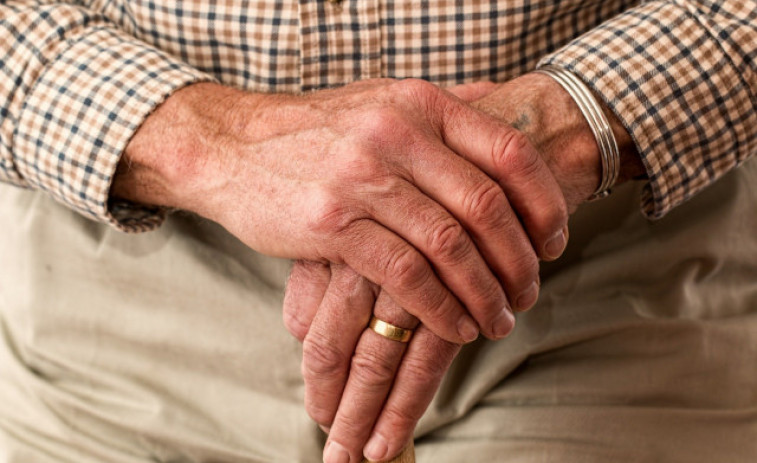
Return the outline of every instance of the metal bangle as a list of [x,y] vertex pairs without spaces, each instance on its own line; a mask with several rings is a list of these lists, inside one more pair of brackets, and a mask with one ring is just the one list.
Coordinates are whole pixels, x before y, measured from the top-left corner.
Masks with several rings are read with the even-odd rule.
[[602,167],[602,177],[599,185],[595,192],[588,198],[589,201],[604,198],[610,194],[610,190],[618,179],[620,168],[620,156],[617,142],[609,122],[601,107],[587,86],[571,72],[556,66],[546,66],[536,70],[535,72],[550,76],[564,88],[576,103],[587,122],[598,144]]

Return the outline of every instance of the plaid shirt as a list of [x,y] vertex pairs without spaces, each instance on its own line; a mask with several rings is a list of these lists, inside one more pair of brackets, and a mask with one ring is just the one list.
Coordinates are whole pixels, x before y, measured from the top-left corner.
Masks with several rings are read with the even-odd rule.
[[0,8],[0,180],[45,191],[81,213],[131,231],[148,229],[160,223],[161,212],[126,204],[108,205],[108,190],[120,156],[131,136],[151,110],[173,91],[194,81],[213,80],[255,91],[292,92],[323,88],[371,77],[418,77],[444,86],[479,80],[503,81],[533,69],[540,61],[564,67],[582,78],[618,116],[635,140],[650,177],[641,205],[648,216],[658,218],[755,153],[757,143],[757,0],[679,0],[642,2],[626,0],[421,0],[417,2],[389,0],[342,0],[341,4],[317,0],[206,0],[184,1],[132,0],[82,0],[76,1],[6,0]]

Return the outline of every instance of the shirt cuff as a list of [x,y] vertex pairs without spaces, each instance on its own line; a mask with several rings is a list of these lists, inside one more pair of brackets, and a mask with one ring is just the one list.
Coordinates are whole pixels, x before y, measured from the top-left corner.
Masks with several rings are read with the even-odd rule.
[[19,117],[16,139],[16,150],[26,155],[15,163],[20,173],[29,185],[47,191],[56,199],[88,217],[110,224],[123,231],[134,232],[150,230],[160,225],[165,217],[165,210],[124,202],[109,202],[109,190],[121,155],[133,135],[147,116],[173,92],[194,82],[211,81],[211,77],[155,49],[120,31],[107,27],[92,27],[65,44],[64,48],[43,69],[30,88]]
[[750,156],[755,140],[755,132],[749,128],[757,126],[753,91],[744,76],[749,74],[748,64],[738,61],[739,52],[729,48],[711,17],[667,2],[650,2],[617,17],[577,39],[540,62],[540,66],[551,64],[571,71],[585,82],[605,102],[627,129],[637,147],[647,171],[649,181],[642,194],[642,210],[650,219],[660,218]]

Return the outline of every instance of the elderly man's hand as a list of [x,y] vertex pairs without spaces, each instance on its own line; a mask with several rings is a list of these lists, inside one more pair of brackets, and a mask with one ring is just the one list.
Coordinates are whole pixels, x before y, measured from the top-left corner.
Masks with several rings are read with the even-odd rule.
[[[379,318],[406,328],[413,328],[418,322],[403,311],[383,292],[344,266],[332,267],[297,261],[292,272],[285,302],[285,320],[291,332],[304,342],[303,373],[306,384],[306,407],[315,420],[331,430],[324,457],[328,463],[340,461],[338,454],[343,451],[355,462],[363,445],[366,456],[378,460],[396,455],[409,438],[417,421],[421,417],[460,346],[444,341],[420,325],[408,346],[383,338],[365,327],[372,311]],[[559,181],[571,211],[594,191],[599,180],[599,164],[596,144],[580,113],[568,95],[547,76],[529,75],[500,86],[489,84],[457,87],[453,91],[463,98],[472,99],[479,97],[476,106],[525,130],[538,146]],[[643,170],[629,138],[617,121],[611,118],[623,155],[622,180],[641,174]],[[346,309],[357,315],[342,317]],[[375,307],[371,308],[372,300],[378,294]]]
[[255,250],[270,255],[346,264],[376,284],[435,333],[450,342],[463,343],[475,339],[479,330],[493,338],[503,337],[512,327],[511,304],[521,308],[532,305],[537,296],[538,268],[536,248],[556,255],[562,251],[561,232],[568,218],[560,190],[546,165],[521,133],[470,107],[452,95],[422,81],[373,80],[300,96],[251,94],[214,84],[195,84],[177,92],[149,116],[127,147],[125,159],[113,186],[113,195],[146,203],[189,210],[216,221]]
[[[290,317],[301,317],[301,323],[310,325],[304,340],[302,372],[305,380],[305,403],[308,414],[326,429],[330,427],[330,437],[324,450],[324,461],[328,463],[358,462],[366,442],[373,433],[372,447],[366,447],[365,454],[376,461],[398,453],[410,437],[416,424],[433,397],[445,372],[461,346],[445,341],[432,333],[423,325],[418,326],[408,344],[388,339],[365,327],[372,314],[397,326],[415,328],[418,321],[395,304],[387,294],[344,265],[325,265],[309,262],[297,262],[292,271],[285,303],[287,324],[292,326]],[[344,317],[345,306],[350,308],[350,316]]]

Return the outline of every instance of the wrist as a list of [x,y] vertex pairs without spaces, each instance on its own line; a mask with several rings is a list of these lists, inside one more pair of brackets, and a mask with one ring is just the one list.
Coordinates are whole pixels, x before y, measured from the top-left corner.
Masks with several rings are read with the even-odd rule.
[[[484,110],[501,118],[525,133],[539,150],[561,187],[571,210],[584,201],[596,190],[601,180],[602,170],[598,144],[590,127],[575,101],[552,77],[535,73],[530,73],[503,84],[499,89],[480,102]],[[619,146],[621,161],[621,170],[618,183],[644,174],[644,170],[634,144],[628,133],[612,112],[600,104],[609,121]]]
[[203,215],[209,209],[205,204],[212,196],[209,191],[218,181],[217,171],[226,165],[224,156],[228,156],[227,149],[231,147],[230,139],[247,132],[239,126],[242,119],[235,116],[241,108],[253,104],[256,95],[213,83],[198,83],[180,89],[169,97],[148,116],[132,138],[123,153],[111,186],[111,197],[151,206],[157,206],[191,211]]

